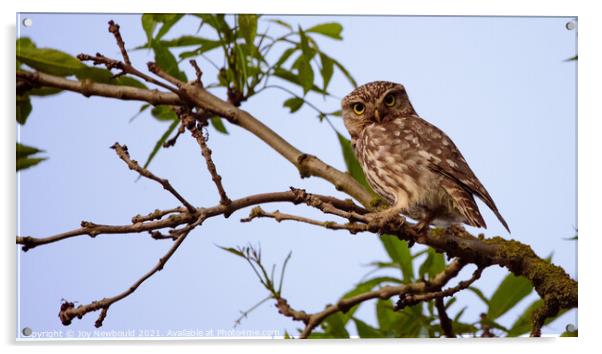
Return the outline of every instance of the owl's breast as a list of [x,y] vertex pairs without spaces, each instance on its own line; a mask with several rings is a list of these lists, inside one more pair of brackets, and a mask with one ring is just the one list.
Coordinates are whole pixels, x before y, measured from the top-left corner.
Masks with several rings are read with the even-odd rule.
[[421,151],[420,140],[416,133],[406,128],[400,122],[388,122],[383,124],[367,126],[355,142],[355,148],[356,154],[371,187],[390,203],[395,204],[401,208],[409,208],[418,204],[435,204],[440,202],[440,189],[439,184],[441,176],[428,169],[428,163]]

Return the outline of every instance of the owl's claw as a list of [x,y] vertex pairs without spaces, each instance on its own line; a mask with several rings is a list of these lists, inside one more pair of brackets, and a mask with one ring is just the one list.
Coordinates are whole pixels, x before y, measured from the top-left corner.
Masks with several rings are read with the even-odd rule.
[[429,223],[427,222],[422,221],[417,224],[416,225],[415,229],[417,234],[422,234],[429,231]]
[[374,229],[381,232],[387,227],[393,227],[397,228],[404,224],[405,220],[399,215],[400,213],[396,210],[390,210],[383,210],[385,211],[371,213],[366,215],[369,221],[368,225],[369,225],[371,229]]

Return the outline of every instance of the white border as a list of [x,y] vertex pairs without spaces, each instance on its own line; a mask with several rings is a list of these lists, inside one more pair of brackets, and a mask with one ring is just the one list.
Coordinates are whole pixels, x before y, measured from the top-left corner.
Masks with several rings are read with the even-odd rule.
[[[460,350],[464,353],[504,353],[521,348],[547,352],[580,352],[595,344],[594,340],[599,334],[599,305],[595,302],[600,290],[598,264],[601,237],[595,224],[601,198],[599,182],[602,178],[600,171],[600,122],[602,115],[600,108],[600,68],[602,61],[599,46],[602,22],[595,1],[507,0],[494,1],[476,0],[402,1],[371,0],[368,8],[363,0],[308,0],[295,2],[282,0],[261,0],[200,1],[172,0],[153,3],[149,2],[114,0],[79,2],[64,0],[21,0],[17,2],[3,1],[0,15],[3,20],[2,48],[7,55],[14,51],[14,39],[11,34],[15,24],[16,12],[208,12],[244,13],[249,12],[291,14],[379,14],[434,15],[486,15],[579,16],[579,127],[578,131],[579,171],[579,267],[581,311],[579,317],[580,338],[573,339],[444,340],[378,340],[316,341],[300,344],[293,341],[246,340],[198,340],[117,342],[105,341],[81,342],[15,343],[14,335],[15,323],[15,254],[12,236],[15,231],[15,200],[5,197],[0,212],[5,231],[3,239],[7,248],[3,273],[6,287],[2,294],[4,307],[3,316],[0,331],[4,336],[2,343],[7,352],[26,352],[43,350],[48,353],[66,353],[86,351],[103,353],[110,349],[143,349],[145,353],[163,353],[166,348],[195,353],[207,346],[218,352],[229,349],[265,353],[271,350],[280,351],[287,345],[286,351],[299,352],[314,349],[357,351],[388,349],[409,351],[413,353]],[[5,108],[5,131],[14,138],[14,121],[8,118],[14,116],[14,65],[1,65],[1,70],[9,97],[3,94],[1,106]],[[14,195],[14,141],[7,139],[3,153],[0,157],[4,169],[1,196]]]

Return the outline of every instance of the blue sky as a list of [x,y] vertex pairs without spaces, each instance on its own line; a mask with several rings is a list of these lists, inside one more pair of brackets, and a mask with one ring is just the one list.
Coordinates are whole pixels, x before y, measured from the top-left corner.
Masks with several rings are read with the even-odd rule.
[[[563,240],[574,235],[576,226],[576,63],[563,61],[576,53],[576,32],[565,29],[566,18],[288,16],[287,21],[307,27],[317,23],[336,21],[344,26],[342,43],[320,37],[320,47],[341,61],[360,83],[382,79],[404,83],[417,113],[445,131],[454,140],[481,181],[489,191],[512,229],[512,237],[529,244],[541,256],[553,255],[554,261],[576,277],[576,242]],[[102,329],[230,329],[239,314],[267,295],[245,263],[214,246],[260,243],[268,263],[280,263],[291,249],[293,253],[285,280],[284,296],[296,307],[313,313],[351,288],[368,269],[364,264],[387,257],[376,237],[333,232],[306,225],[260,220],[242,225],[236,220],[248,214],[242,210],[228,219],[211,219],[192,234],[164,270],[148,281],[133,296],[112,306]],[[20,131],[21,142],[45,149],[51,159],[19,175],[19,228],[22,235],[47,236],[77,227],[81,220],[124,225],[135,214],[176,206],[175,199],[154,182],[136,179],[108,147],[116,141],[127,144],[134,159],[143,160],[166,127],[146,113],[129,123],[141,104],[65,93],[55,97],[34,99],[34,111]],[[80,238],[42,247],[19,255],[20,288],[19,327],[29,326],[35,330],[65,329],[56,318],[61,298],[84,303],[119,293],[155,264],[170,244],[152,240],[146,235],[107,235],[96,239]],[[318,179],[299,179],[298,173],[288,162],[244,130],[228,125],[230,136],[211,131],[209,143],[226,188],[232,198],[260,192],[281,191],[293,186],[319,193],[339,195],[330,184]],[[72,54],[100,52],[109,56],[120,57],[113,38],[106,30],[106,22],[112,18],[119,23],[128,47],[145,42],[138,15],[81,15],[31,14],[34,26],[20,29],[20,35],[31,37],[39,47],[54,47]],[[266,91],[246,103],[243,107],[302,150],[344,170],[344,163],[336,137],[328,126],[319,122],[311,110],[304,108],[292,116],[280,103],[290,96],[278,91]],[[153,172],[166,178],[195,205],[214,205],[219,201],[195,142],[185,137],[174,148],[161,152],[151,166]],[[281,316],[267,303],[244,320],[238,329],[286,329],[293,334],[299,325]],[[465,319],[474,318],[484,309],[474,294],[462,293],[451,313],[469,304]],[[489,295],[507,272],[490,267],[476,285]],[[484,234],[509,236],[482,203],[480,207],[490,228]],[[353,89],[341,75],[334,75],[331,91],[340,98]],[[195,31],[198,23],[189,18],[176,25],[171,36]],[[265,207],[320,217],[314,210],[282,204]],[[69,329],[92,330],[94,314],[73,322]],[[574,311],[547,329],[557,333],[576,318]],[[315,103],[327,111],[338,110],[338,102],[311,96]],[[533,293],[518,309],[503,316],[502,323],[511,324],[521,309],[537,297]],[[153,57],[149,52],[131,52],[132,60],[141,67]],[[373,304],[364,304],[357,314],[374,324]],[[201,60],[206,79],[215,78],[214,68]],[[332,121],[339,131],[345,132],[342,121]],[[219,52],[210,57],[219,61]]]

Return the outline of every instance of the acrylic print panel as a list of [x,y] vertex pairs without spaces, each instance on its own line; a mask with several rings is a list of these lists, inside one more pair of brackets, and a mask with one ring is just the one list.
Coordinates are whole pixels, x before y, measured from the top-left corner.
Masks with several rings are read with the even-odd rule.
[[[523,336],[537,333],[532,321],[534,313],[544,336],[576,335],[576,254],[577,234],[576,195],[576,18],[564,17],[283,16],[221,15],[57,14],[18,14],[17,64],[18,284],[16,337],[21,340],[159,338],[290,338]],[[392,119],[418,119],[392,109],[407,107],[408,98],[417,114],[449,135],[510,225],[510,235],[485,203],[476,202],[488,229],[469,226],[418,230],[411,217],[400,228],[399,217],[377,218],[371,211],[386,207],[386,200],[371,192],[357,160],[344,121],[362,122],[373,129]],[[463,193],[479,192],[453,170],[427,171],[403,159],[403,166],[420,174],[417,183],[436,172]],[[377,80],[403,83],[407,96],[390,84],[371,86],[341,111],[341,99],[360,85]],[[450,146],[441,140],[422,152],[405,148],[411,156],[424,156]],[[389,129],[390,137],[368,141],[376,147],[404,143]],[[398,171],[388,179],[399,180],[405,169],[381,163],[371,178],[386,170]],[[425,131],[407,140],[434,136]],[[537,291],[549,297],[545,306]],[[400,162],[395,155],[380,160]]]

